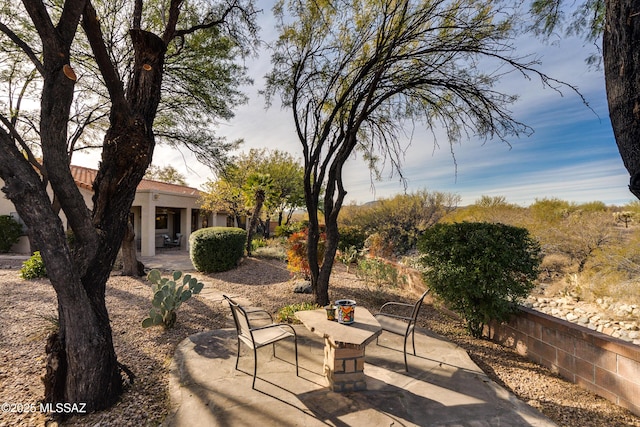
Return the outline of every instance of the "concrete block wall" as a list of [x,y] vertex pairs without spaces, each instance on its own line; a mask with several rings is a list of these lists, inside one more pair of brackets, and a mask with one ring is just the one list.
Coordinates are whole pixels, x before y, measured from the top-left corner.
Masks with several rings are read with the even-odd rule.
[[507,323],[499,324],[492,324],[485,328],[485,335],[494,341],[511,348],[529,359],[550,369],[561,376],[635,413],[640,416],[640,347],[572,323],[526,308],[521,306],[521,311]]

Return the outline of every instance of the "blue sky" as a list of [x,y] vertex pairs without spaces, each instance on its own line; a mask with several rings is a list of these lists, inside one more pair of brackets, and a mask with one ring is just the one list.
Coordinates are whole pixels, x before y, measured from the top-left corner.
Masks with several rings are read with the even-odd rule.
[[[589,70],[584,60],[595,48],[578,39],[565,39],[551,46],[531,37],[518,40],[518,55],[535,54],[542,59],[541,70],[553,77],[576,86],[589,103],[591,110],[585,106],[579,96],[567,88],[562,89],[562,95],[542,85],[538,78],[527,80],[516,74],[506,76],[497,88],[503,92],[519,95],[519,101],[511,107],[515,118],[533,128],[533,135],[510,139],[508,144],[498,141],[465,140],[454,146],[455,165],[447,139],[441,136],[435,149],[432,134],[417,129],[406,153],[403,170],[406,178],[406,189],[397,177],[389,177],[389,170],[383,170],[382,181],[372,181],[365,163],[355,156],[347,165],[345,185],[348,192],[347,201],[362,203],[403,192],[409,192],[423,189],[454,193],[462,196],[462,204],[472,203],[483,195],[506,197],[507,201],[525,206],[543,198],[557,198],[579,203],[598,200],[610,204],[622,205],[635,199],[627,189],[628,178],[615,144],[608,115],[602,70]],[[264,84],[264,76],[270,69],[269,52],[262,51],[259,57],[245,62],[256,84],[244,89],[250,98],[248,104],[237,109],[235,119],[218,125],[217,134],[233,139],[243,138],[245,142],[239,151],[263,147],[288,151],[298,158],[302,151],[293,129],[290,111],[281,109],[277,102],[267,111],[264,99],[257,94]],[[198,188],[209,179],[215,178],[207,168],[198,164],[186,150],[179,152],[158,146],[153,164],[160,166],[172,165],[185,174],[190,185]],[[262,39],[268,42],[275,38],[271,11],[266,7],[261,17]]]

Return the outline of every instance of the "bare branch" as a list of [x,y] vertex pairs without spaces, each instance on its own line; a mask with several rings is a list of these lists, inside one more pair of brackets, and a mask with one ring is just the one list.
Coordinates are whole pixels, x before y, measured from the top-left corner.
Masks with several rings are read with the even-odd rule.
[[127,111],[128,109],[121,78],[115,66],[112,62],[104,42],[104,38],[96,12],[90,1],[87,1],[83,16],[82,26],[92,49],[96,62],[105,82],[114,109],[121,111]]

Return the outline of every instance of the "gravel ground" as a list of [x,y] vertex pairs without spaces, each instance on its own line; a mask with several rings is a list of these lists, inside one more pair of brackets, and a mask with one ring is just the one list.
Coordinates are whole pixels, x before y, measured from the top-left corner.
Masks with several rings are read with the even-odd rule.
[[[61,424],[68,426],[125,426],[160,425],[168,412],[170,403],[167,396],[168,368],[176,345],[189,335],[225,325],[229,313],[228,307],[209,295],[207,289],[244,297],[274,313],[283,305],[312,300],[309,295],[295,294],[284,263],[278,261],[249,258],[239,268],[232,271],[199,277],[205,284],[205,291],[183,304],[179,311],[175,329],[165,331],[160,327],[142,329],[140,325],[150,306],[150,290],[145,280],[113,276],[107,285],[107,302],[112,322],[114,344],[120,361],[138,376],[116,405],[109,410],[70,419]],[[466,335],[462,323],[430,304],[424,304],[420,317],[420,325],[447,337],[467,350],[475,362],[495,381],[532,406],[538,409],[561,426],[636,426],[640,427],[640,418],[621,408],[556,376],[548,370],[528,361],[514,352],[487,341],[473,339]],[[0,270],[0,281],[3,287],[0,300],[0,403],[13,403],[16,410],[20,404],[37,405],[43,393],[41,378],[45,370],[45,338],[55,326],[52,320],[55,316],[55,295],[47,280],[22,281],[15,270]],[[343,266],[337,266],[330,287],[330,299],[353,298],[364,307],[375,309],[385,300],[412,300],[415,296],[398,289],[381,289],[368,286],[353,275],[346,273]],[[1,411],[0,427],[54,425],[46,415],[38,411],[21,413]]]

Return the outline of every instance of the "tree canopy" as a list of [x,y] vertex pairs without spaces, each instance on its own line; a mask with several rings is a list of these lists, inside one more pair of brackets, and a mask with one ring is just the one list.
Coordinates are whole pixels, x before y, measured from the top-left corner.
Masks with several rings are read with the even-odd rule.
[[187,186],[186,177],[171,165],[161,167],[151,164],[145,173],[144,178],[146,179]]
[[[163,95],[163,78],[172,60],[180,64],[179,55],[187,58],[193,48],[189,43],[202,36],[196,45],[228,44],[231,49],[221,57],[214,55],[211,61],[231,61],[251,48],[255,34],[255,11],[250,1],[232,0],[217,3],[195,0],[170,0],[160,8],[156,0],[115,0],[111,1],[69,0],[60,1],[24,0],[20,3],[4,3],[0,11],[0,60],[10,72],[0,74],[1,83],[10,95],[0,114],[0,176],[4,182],[2,190],[11,201],[27,227],[32,246],[40,250],[51,283],[57,294],[59,329],[48,338],[44,402],[85,403],[88,411],[100,410],[116,402],[122,391],[123,371],[133,380],[134,375],[117,361],[105,299],[106,284],[125,233],[136,189],[151,161],[156,142],[154,127]],[[101,148],[101,161],[93,187],[92,205],[88,206],[70,171],[70,155],[78,128],[99,117],[106,121],[98,127],[104,130]],[[221,73],[200,80],[201,87],[237,89],[238,80]],[[21,106],[27,106],[26,96],[37,101],[30,114],[20,115]],[[74,239],[68,241],[65,226],[73,232]],[[60,209],[66,215],[66,224],[59,218]],[[104,107],[85,110],[86,105]]]
[[247,185],[251,174],[261,174],[270,176],[271,183],[265,195],[264,206],[268,220],[274,215],[278,217],[278,225],[282,224],[283,218],[287,223],[294,210],[304,205],[303,178],[303,168],[299,161],[290,154],[279,150],[271,150],[266,149],[252,149],[248,152],[240,154],[223,169],[216,180],[210,180],[206,183],[201,202],[202,208],[214,211],[225,211],[231,213],[237,220],[240,216],[247,215],[255,206],[255,197],[245,198],[243,190]]
[[[272,54],[273,69],[268,76],[267,96],[279,94],[283,105],[291,109],[305,164],[305,199],[310,218],[309,251],[312,285],[318,304],[328,303],[328,281],[338,241],[337,217],[347,192],[343,180],[343,167],[357,150],[374,168],[383,161],[402,176],[402,163],[406,137],[416,125],[431,130],[435,145],[439,131],[445,131],[448,145],[470,136],[505,140],[511,136],[529,133],[530,129],[511,115],[508,107],[516,98],[515,94],[502,93],[493,87],[504,73],[515,72],[540,78],[543,84],[558,83],[537,69],[535,58],[519,57],[513,45],[517,7],[504,2],[471,0],[453,1],[370,0],[325,2],[292,0],[279,2],[275,8],[280,36]],[[327,241],[324,262],[316,262],[319,231],[317,212],[321,202],[325,218]]]
[[[246,101],[246,96],[239,90],[240,86],[251,82],[246,75],[246,68],[235,61],[236,57],[250,54],[251,44],[240,44],[225,31],[233,31],[234,35],[246,38],[246,34],[221,21],[219,25],[227,25],[227,30],[216,28],[207,33],[186,28],[179,30],[167,47],[163,69],[162,93],[154,123],[156,141],[177,148],[183,147],[193,152],[199,161],[214,168],[221,167],[226,161],[227,152],[238,147],[238,141],[228,141],[215,135],[215,126],[218,121],[233,118],[233,109]],[[72,49],[76,96],[71,106],[67,149],[70,163],[74,151],[101,148],[100,141],[109,124],[110,96],[85,33],[79,32],[75,38]],[[38,136],[39,110],[37,106],[43,76],[26,61],[18,60],[9,63],[0,75],[0,83],[10,95],[4,104],[5,113],[26,143],[23,147],[32,162],[41,157],[40,141]],[[93,0],[92,6],[100,20],[101,30],[107,40],[106,52],[118,77],[127,82],[132,73],[131,40],[128,34],[135,2],[124,0]],[[4,28],[18,35],[38,52],[37,28],[24,19],[26,12],[21,2],[3,4],[2,14]],[[206,19],[206,13],[220,12],[221,4],[204,7],[206,2],[189,0],[181,8],[181,21],[188,25],[196,25]],[[147,1],[141,11],[141,17],[150,30],[162,33],[165,18],[153,1]],[[0,43],[8,58],[19,58],[20,50],[10,37],[2,37]],[[61,14],[63,4],[54,2],[51,6],[53,13]]]

